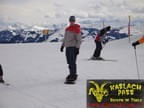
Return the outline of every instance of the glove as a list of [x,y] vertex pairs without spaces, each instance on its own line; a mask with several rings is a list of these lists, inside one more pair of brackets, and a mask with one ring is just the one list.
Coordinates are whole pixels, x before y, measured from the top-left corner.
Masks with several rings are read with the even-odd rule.
[[64,46],[61,46],[60,51],[63,52]]
[[132,45],[136,50],[136,46],[140,43],[137,41],[135,42],[133,42]]
[[75,50],[77,56],[79,53],[79,48],[77,48]]

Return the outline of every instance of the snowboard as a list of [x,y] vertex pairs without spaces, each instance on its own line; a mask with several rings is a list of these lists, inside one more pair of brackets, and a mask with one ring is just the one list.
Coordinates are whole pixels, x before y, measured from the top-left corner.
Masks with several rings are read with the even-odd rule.
[[63,83],[66,84],[75,84],[77,82],[75,81],[67,81],[67,80]]

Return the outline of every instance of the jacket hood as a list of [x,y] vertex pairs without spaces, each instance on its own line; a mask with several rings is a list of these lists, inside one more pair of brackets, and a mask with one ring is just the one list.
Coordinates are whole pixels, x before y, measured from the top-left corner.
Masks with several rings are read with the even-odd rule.
[[66,28],[66,32],[67,31],[73,32],[79,34],[80,32],[80,25],[78,24],[73,24],[75,25],[71,25]]

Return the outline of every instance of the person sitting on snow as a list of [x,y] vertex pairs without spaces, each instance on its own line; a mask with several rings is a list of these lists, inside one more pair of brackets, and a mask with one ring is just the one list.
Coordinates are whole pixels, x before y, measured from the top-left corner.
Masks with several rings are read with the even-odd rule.
[[1,64],[0,66],[0,83],[4,83],[3,76],[3,72]]
[[100,57],[102,48],[102,43],[104,44],[109,41],[104,37],[106,37],[106,33],[111,30],[111,26],[108,26],[100,30],[98,34],[97,33],[95,41],[96,47],[96,48],[92,57],[91,58],[91,59],[96,60],[100,60],[103,58]]
[[137,45],[144,43],[144,35],[142,38],[132,43],[132,45],[135,49]]

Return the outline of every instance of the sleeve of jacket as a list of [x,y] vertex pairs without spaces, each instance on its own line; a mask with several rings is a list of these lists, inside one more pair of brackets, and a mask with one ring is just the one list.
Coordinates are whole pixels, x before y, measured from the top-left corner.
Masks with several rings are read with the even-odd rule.
[[65,46],[64,42],[65,44],[65,40],[66,32],[65,30],[64,37],[62,43],[61,47],[62,46]]
[[144,43],[144,36],[139,40],[137,41],[141,44]]
[[76,42],[76,48],[80,48],[81,42],[82,37],[80,33],[78,34],[76,34],[76,40],[77,44]]

